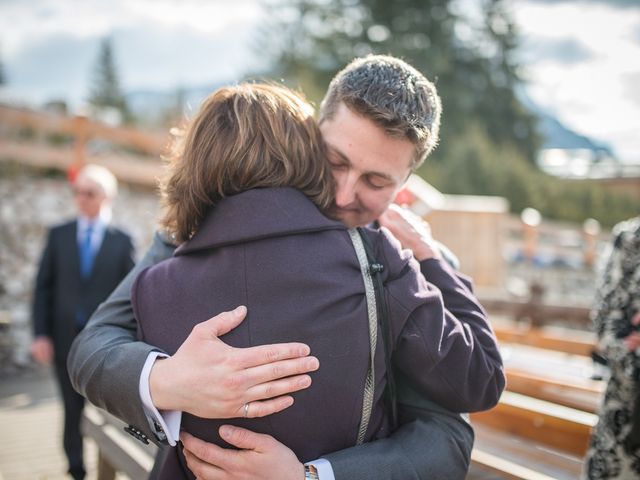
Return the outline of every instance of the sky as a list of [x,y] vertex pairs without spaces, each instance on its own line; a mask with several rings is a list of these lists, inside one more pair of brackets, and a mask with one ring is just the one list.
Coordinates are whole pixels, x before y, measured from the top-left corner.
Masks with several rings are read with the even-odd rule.
[[[121,82],[125,90],[174,90],[179,87],[208,85],[238,80],[245,72],[260,70],[263,61],[256,48],[256,31],[268,12],[253,0],[0,0],[0,55],[7,82],[0,98],[15,99],[33,105],[53,99],[63,99],[80,108],[89,91],[100,40],[108,35],[112,38]],[[640,163],[640,0],[511,0],[510,6],[522,38],[521,58],[529,96],[538,104],[555,115],[570,128],[610,147],[621,161]]]

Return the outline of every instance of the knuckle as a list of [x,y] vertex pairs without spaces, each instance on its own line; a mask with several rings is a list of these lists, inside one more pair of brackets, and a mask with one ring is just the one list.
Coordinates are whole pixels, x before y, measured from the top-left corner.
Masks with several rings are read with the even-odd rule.
[[282,365],[280,364],[275,364],[271,366],[271,374],[273,379],[281,378],[284,374],[285,373]]
[[[250,416],[255,418],[262,417],[268,415],[268,413],[263,403],[261,402],[254,402],[253,404],[252,402],[253,411]],[[242,433],[246,436],[246,432],[241,432]]]
[[265,398],[271,398],[275,393],[275,385],[272,383],[267,383],[264,388],[264,392]]
[[268,348],[266,352],[266,357],[269,362],[273,362],[278,360],[280,358],[280,354],[277,348]]

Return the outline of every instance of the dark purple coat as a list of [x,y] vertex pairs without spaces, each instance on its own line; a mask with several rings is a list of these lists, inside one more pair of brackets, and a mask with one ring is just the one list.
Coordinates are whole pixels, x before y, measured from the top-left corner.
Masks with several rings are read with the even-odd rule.
[[[197,323],[242,304],[248,306],[248,316],[241,325],[221,339],[235,347],[294,341],[306,342],[320,361],[320,370],[312,374],[313,384],[309,389],[294,394],[295,404],[282,412],[260,419],[223,420],[272,436],[292,449],[303,462],[355,444],[361,413],[364,386],[369,358],[368,321],[363,281],[355,251],[344,225],[324,217],[306,197],[294,189],[256,189],[223,199],[208,215],[195,236],[176,250],[174,257],[141,272],[132,289],[132,299],[142,339],[173,355]],[[384,278],[394,345],[393,362],[418,391],[454,411],[471,411],[493,407],[504,387],[504,375],[496,341],[483,311],[467,285],[445,263],[434,259],[419,264],[386,230],[368,232],[379,260],[385,265]],[[376,357],[374,406],[366,440],[383,437],[389,434],[382,398],[385,382],[385,366],[379,337]],[[224,445],[216,431],[223,422],[201,419],[185,413],[181,427],[204,440]]]

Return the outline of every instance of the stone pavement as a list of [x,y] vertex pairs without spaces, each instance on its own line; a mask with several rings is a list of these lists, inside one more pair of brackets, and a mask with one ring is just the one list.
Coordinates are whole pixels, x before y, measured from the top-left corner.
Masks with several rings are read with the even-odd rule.
[[[42,367],[28,367],[17,373],[2,373],[0,377],[0,430],[0,480],[65,480],[70,478],[66,473],[66,461],[62,447],[62,428],[63,414],[53,373],[50,369]],[[85,441],[85,457],[88,473],[87,480],[94,480],[96,476],[96,448],[92,441]],[[121,475],[120,480],[127,478]]]

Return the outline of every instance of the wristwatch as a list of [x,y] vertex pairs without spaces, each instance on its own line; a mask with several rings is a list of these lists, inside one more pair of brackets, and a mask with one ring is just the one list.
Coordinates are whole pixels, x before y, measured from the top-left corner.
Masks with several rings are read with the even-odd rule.
[[304,464],[305,480],[319,480],[318,472],[315,466],[313,465],[305,465]]

